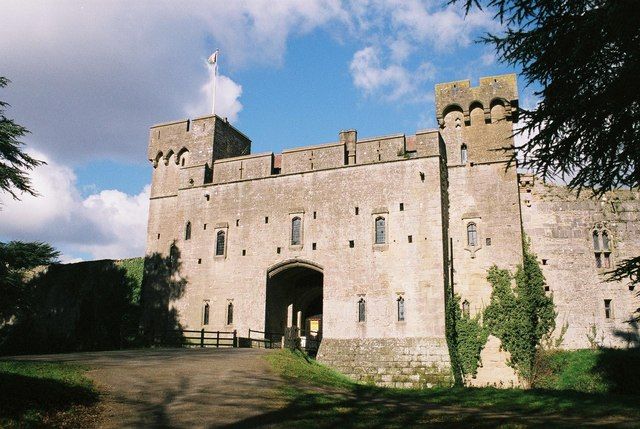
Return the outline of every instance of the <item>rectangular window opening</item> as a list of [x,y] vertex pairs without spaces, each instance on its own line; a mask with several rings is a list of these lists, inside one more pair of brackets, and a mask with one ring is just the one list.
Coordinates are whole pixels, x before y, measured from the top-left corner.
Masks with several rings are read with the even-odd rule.
[[546,259],[542,259],[542,265],[546,265],[548,264],[548,260]]
[[492,243],[491,238],[486,238],[485,243],[486,241],[486,246],[491,246]]
[[354,240],[349,240],[349,246],[350,248],[354,248]]
[[317,246],[316,247],[316,243],[312,243],[312,250],[316,250]]
[[316,219],[317,217],[316,211],[314,211],[313,214],[313,219]]
[[208,194],[205,195],[206,201],[210,201],[210,195]]
[[157,234],[157,239],[160,239],[160,233]]
[[550,291],[550,287],[547,285],[545,285],[544,289],[546,292]]
[[267,217],[269,216],[265,217],[265,224],[268,224],[269,222],[269,217]]
[[596,267],[598,268],[602,268],[602,258],[601,253],[595,253]]
[[355,215],[359,215],[359,207],[355,207]]
[[200,257],[198,260],[198,264],[201,264],[202,260]]
[[244,248],[242,251],[242,256],[246,256],[246,251]]
[[206,230],[207,229],[207,225],[206,222],[203,226],[203,229]]
[[281,252],[281,247],[277,247],[276,252],[277,250],[277,254],[280,254]]
[[239,219],[236,219],[236,226],[239,226]]
[[408,243],[412,243],[413,241],[412,235],[409,235],[408,238]]
[[400,211],[404,211],[404,203],[400,203],[399,205],[399,209]]
[[606,299],[604,300],[605,314],[605,318],[608,319],[612,318],[612,314],[611,299]]

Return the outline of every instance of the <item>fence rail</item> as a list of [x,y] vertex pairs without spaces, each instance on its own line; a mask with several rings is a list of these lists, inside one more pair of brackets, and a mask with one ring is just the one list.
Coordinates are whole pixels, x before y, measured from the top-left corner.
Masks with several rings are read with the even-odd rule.
[[178,334],[182,346],[214,347],[218,348],[223,347],[238,347],[238,338],[237,331],[206,331],[205,329],[197,330],[192,330],[179,329],[169,331],[169,333]]

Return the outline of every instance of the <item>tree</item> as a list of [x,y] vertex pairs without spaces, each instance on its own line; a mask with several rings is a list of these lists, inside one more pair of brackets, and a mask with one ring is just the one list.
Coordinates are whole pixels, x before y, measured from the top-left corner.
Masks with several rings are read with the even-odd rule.
[[623,187],[637,188],[639,184],[640,142],[640,11],[637,0],[451,0],[451,3],[464,3],[467,13],[474,7],[495,10],[495,16],[505,28],[501,34],[488,34],[480,40],[494,46],[501,61],[519,69],[527,84],[539,87],[535,94],[540,100],[538,105],[530,109],[519,109],[524,125],[515,131],[531,138],[519,148],[522,155],[521,165],[546,179],[561,178],[568,181],[569,187],[578,191],[589,188],[598,196],[612,189]]
[[0,298],[0,326],[16,314],[22,297],[24,293],[25,277],[28,271],[42,265],[48,265],[56,262],[60,253],[47,243],[39,242],[30,242],[12,241],[7,243],[0,242]]
[[[33,158],[23,151],[24,143],[18,140],[29,132],[27,129],[4,116],[5,109],[9,104],[0,100],[0,190],[8,193],[15,199],[20,200],[18,193],[26,193],[32,195],[37,195],[35,190],[33,189],[27,172],[45,162]],[[4,77],[0,77],[0,88],[5,87],[10,81]]]

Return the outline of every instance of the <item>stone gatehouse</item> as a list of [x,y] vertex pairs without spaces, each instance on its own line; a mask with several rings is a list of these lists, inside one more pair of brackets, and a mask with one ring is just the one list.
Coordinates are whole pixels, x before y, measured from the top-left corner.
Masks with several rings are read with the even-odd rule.
[[[492,290],[485,277],[492,264],[513,270],[522,260],[522,231],[530,237],[557,305],[559,326],[568,323],[562,346],[570,348],[588,347],[590,331],[605,345],[624,346],[635,340],[633,326],[626,322],[639,304],[637,294],[625,283],[605,283],[603,272],[625,258],[640,254],[640,208],[638,192],[620,191],[601,201],[578,198],[562,187],[546,185],[507,166],[511,153],[513,124],[518,120],[518,94],[515,74],[480,78],[479,87],[460,81],[435,85],[437,128],[405,134],[360,138],[355,130],[340,131],[337,142],[289,149],[279,153],[250,154],[250,139],[220,116],[209,116],[151,126],[148,155],[153,171],[146,254],[179,258],[179,275],[186,283],[184,294],[170,303],[184,328],[195,329],[282,332],[289,326],[321,333],[319,359],[358,379],[389,385],[429,385],[449,379],[449,357],[445,336],[445,290],[450,284],[461,297],[464,309],[472,314],[487,305]],[[490,342],[484,354],[479,380],[493,382],[514,376],[497,368],[505,363],[497,344]]]

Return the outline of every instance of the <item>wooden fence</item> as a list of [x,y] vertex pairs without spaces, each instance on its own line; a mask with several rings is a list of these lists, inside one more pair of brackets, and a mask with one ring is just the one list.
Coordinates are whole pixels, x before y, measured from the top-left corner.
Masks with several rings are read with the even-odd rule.
[[172,330],[170,333],[177,337],[180,341],[180,346],[203,347],[214,347],[218,348],[223,347],[238,347],[238,338],[237,331],[206,331],[205,329],[197,330],[180,330]]

